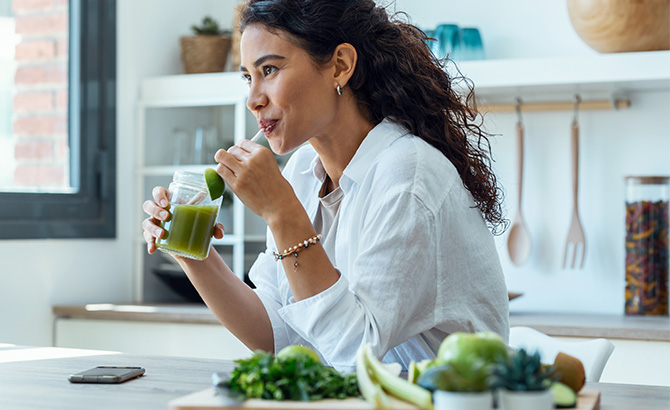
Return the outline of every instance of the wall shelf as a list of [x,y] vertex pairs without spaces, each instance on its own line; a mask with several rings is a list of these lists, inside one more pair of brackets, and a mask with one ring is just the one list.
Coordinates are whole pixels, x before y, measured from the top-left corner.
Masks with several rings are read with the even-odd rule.
[[[638,91],[670,91],[670,51],[602,54],[588,56],[529,59],[488,60],[458,62],[457,65],[462,74],[474,82],[476,95],[489,100],[500,100],[506,98],[513,101],[516,96],[558,93],[568,100],[576,93],[586,93],[590,92],[603,94],[622,93]],[[455,71],[451,65],[449,71],[454,75]]]

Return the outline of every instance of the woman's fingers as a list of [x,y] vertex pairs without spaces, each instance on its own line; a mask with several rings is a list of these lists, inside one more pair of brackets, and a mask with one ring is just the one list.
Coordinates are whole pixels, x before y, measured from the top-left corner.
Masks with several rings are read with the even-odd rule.
[[165,231],[157,225],[158,221],[153,218],[146,218],[142,223],[142,227],[144,231],[143,236],[147,244],[147,253],[152,254],[157,250],[156,243],[156,239],[162,237]]
[[148,200],[143,203],[142,207],[145,213],[149,214],[148,215],[161,221],[167,220],[169,216],[169,212],[165,209],[152,201]]
[[224,228],[223,224],[219,222],[218,224],[217,222],[214,228],[214,235],[213,233],[214,238],[218,239],[222,239],[224,236]]
[[152,236],[149,232],[145,231],[143,233],[144,238],[147,243],[147,251],[149,254],[153,254],[157,249],[155,243],[155,237]]
[[169,204],[169,195],[168,190],[163,187],[157,186],[155,187],[154,187],[152,191],[152,195],[156,204],[159,204],[162,208],[167,208]]
[[[159,222],[153,218],[146,218],[142,223],[142,227],[145,233],[156,239],[160,239],[164,234],[164,230],[159,226]],[[147,237],[145,234],[145,240]]]
[[143,231],[143,236],[147,244],[147,250],[149,254],[153,254],[157,249],[156,244],[156,240],[162,238],[165,232],[160,226],[161,222],[169,219],[170,215],[167,209],[169,206],[169,194],[168,190],[160,186],[156,186],[152,190],[153,201],[149,200],[145,201],[142,205],[143,211],[149,215],[149,218],[144,219],[141,224]]

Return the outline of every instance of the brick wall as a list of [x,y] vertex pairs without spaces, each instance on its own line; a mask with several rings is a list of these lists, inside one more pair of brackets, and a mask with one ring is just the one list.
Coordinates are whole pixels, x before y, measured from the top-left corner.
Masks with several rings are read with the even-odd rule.
[[15,142],[14,155],[16,166],[14,173],[14,182],[15,186],[54,187],[69,187],[69,152],[67,115],[68,93],[68,0],[13,0],[12,5],[15,18],[15,29],[20,38],[20,43],[16,45],[15,54],[17,65],[14,82],[12,130]]

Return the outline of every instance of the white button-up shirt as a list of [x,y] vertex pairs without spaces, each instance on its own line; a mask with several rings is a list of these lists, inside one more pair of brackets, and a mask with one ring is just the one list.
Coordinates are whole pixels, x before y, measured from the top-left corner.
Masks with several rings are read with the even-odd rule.
[[[250,272],[250,277],[271,321],[276,352],[287,345],[300,344],[314,348],[328,364],[342,371],[354,371],[357,348],[369,342],[375,355],[385,362],[398,362],[406,369],[410,362],[434,357],[443,339],[452,332],[496,331],[506,342],[508,337],[508,296],[493,237],[451,162],[440,152],[421,139],[408,133],[404,128],[385,120],[368,134],[344,171],[339,183],[344,193],[340,206],[338,231],[331,261],[335,260],[340,279],[320,294],[295,302],[282,264],[275,261],[272,252],[277,249],[268,230],[267,250],[259,255]],[[318,195],[325,173],[318,156],[309,144],[294,152],[283,172],[313,222],[319,204]]]

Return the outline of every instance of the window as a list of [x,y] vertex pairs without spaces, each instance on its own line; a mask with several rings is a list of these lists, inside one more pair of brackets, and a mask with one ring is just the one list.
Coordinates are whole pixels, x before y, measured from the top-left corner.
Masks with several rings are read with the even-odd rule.
[[115,236],[116,28],[116,0],[0,0],[0,35],[4,39],[0,45],[0,239],[39,238],[109,238]]

